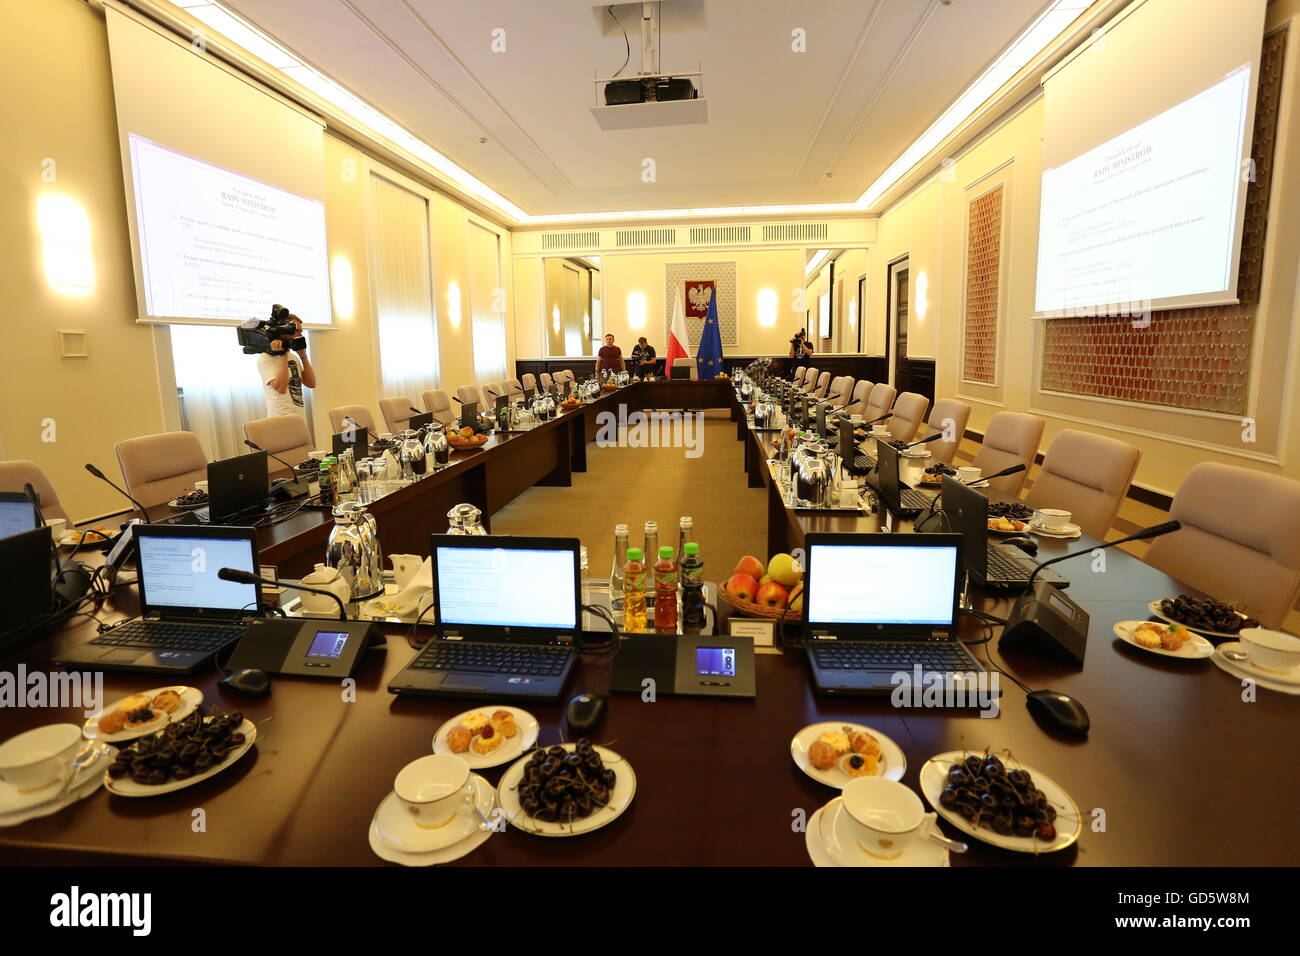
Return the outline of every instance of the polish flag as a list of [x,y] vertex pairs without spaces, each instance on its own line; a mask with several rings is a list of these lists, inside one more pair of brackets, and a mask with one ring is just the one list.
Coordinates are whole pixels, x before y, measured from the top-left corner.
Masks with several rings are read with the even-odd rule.
[[676,358],[690,358],[686,347],[687,336],[684,312],[683,287],[679,285],[675,289],[672,320],[669,332],[665,370],[671,369]]

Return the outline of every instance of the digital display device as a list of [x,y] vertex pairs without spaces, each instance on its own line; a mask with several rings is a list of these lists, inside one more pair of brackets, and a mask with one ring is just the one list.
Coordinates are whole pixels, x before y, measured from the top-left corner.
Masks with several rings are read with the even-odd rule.
[[574,552],[565,549],[491,548],[456,547],[439,544],[435,549],[438,619],[441,624],[486,627],[506,626],[569,629],[577,626]]
[[319,658],[338,659],[344,651],[350,636],[347,632],[331,631],[317,631],[305,655],[310,658]]
[[33,530],[37,527],[37,518],[34,505],[24,494],[10,493],[0,493],[0,539]]
[[822,626],[839,624],[920,625],[949,628],[954,622],[953,599],[958,571],[958,547],[927,547],[813,544],[809,549],[809,574],[807,578],[807,614],[810,625]]
[[258,604],[257,586],[221,580],[218,576],[219,569],[228,567],[252,573],[256,572],[253,550],[247,540],[234,538],[184,537],[158,537],[144,533],[138,525],[135,536],[139,552],[138,565],[143,604],[154,607],[199,608],[231,611],[232,619],[239,610],[256,608]]
[[713,676],[736,677],[735,663],[736,659],[735,648],[731,647],[696,647],[696,676]]

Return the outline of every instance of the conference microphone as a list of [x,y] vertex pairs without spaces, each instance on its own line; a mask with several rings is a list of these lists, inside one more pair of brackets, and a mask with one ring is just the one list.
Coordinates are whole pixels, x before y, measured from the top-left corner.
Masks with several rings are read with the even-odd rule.
[[296,474],[296,466],[292,465],[277,455],[249,440],[245,438],[244,444],[255,451],[262,452],[274,459]]
[[107,477],[104,473],[91,463],[86,463],[84,466],[87,471],[97,478],[108,484],[125,497],[139,510],[147,523],[153,522],[147,511],[141,503],[126,491],[117,485]]
[[910,443],[907,447],[910,448],[918,446],[943,438],[943,432],[939,432],[927,437]]
[[893,412],[888,412],[881,416],[870,421],[863,422],[862,425],[865,426],[873,425],[887,420],[893,417]]
[[295,583],[269,578],[263,578],[253,573],[228,567],[218,569],[217,575],[219,579],[235,583],[255,585],[269,584],[279,587],[286,587],[301,591],[328,596],[334,600],[339,606],[339,620],[348,621],[345,604],[333,592],[326,589],[310,587],[299,583]]
[[976,480],[966,484],[968,488],[977,486],[999,478],[1025,471],[1028,467],[1023,463],[1019,463],[988,476]]
[[410,411],[418,415],[426,414],[419,409],[418,409],[413,406],[409,406],[409,411]]
[[1180,522],[1176,520],[1170,520],[1142,529],[1135,533],[1117,540],[1101,543],[1095,547],[1068,553],[1039,563],[1031,574],[1028,583],[1032,587],[1036,574],[1045,567],[1085,554],[1091,554],[1097,550],[1106,549],[1129,542],[1157,537],[1180,530],[1181,526]]

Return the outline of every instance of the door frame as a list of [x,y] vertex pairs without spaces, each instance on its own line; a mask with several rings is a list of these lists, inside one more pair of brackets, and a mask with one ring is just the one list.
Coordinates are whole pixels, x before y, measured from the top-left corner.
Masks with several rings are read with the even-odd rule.
[[895,373],[896,367],[896,298],[895,294],[897,271],[909,269],[909,254],[905,253],[887,262],[886,317],[885,355],[889,384],[897,386]]

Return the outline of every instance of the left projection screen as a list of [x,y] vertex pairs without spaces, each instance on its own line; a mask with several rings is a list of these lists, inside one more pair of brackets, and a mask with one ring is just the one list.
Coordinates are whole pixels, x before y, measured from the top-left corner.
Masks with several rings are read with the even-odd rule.
[[131,132],[129,141],[139,253],[146,312],[149,316],[224,320],[266,316],[272,303],[284,303],[304,318],[330,315],[324,203],[301,196],[173,150]]

